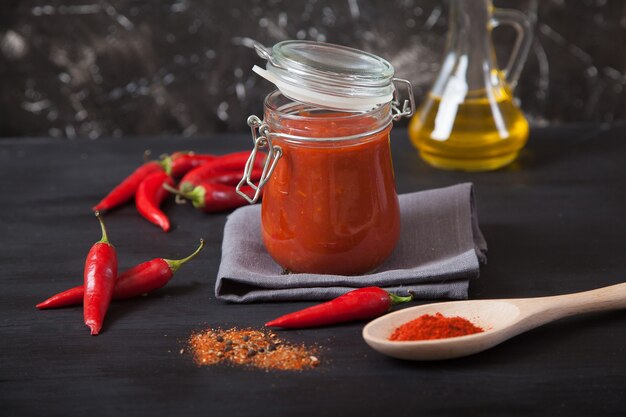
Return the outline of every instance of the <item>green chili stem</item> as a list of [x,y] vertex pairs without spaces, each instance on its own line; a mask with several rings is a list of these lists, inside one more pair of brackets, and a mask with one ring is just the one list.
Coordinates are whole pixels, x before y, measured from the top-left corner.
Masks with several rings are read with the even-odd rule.
[[165,259],[164,260],[168,265],[174,274],[183,264],[192,259],[202,250],[205,244],[205,240],[204,239],[200,239],[200,243],[197,249],[192,253],[188,256],[182,259],[177,260],[173,260]]
[[392,306],[403,303],[408,302],[413,300],[413,294],[409,294],[408,296],[399,296],[395,294],[391,293],[388,293],[390,297],[392,302]]
[[102,235],[101,239],[98,243],[103,243],[110,244],[109,240],[108,239],[106,228],[103,220],[101,215],[100,215],[99,211],[96,211],[95,214],[99,222],[101,227]]

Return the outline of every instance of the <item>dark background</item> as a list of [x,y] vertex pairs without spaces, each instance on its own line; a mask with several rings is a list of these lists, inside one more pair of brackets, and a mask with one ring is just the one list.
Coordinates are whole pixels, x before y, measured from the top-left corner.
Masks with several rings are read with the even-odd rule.
[[[138,0],[100,1],[80,0],[2,1],[0,11],[0,136],[38,136],[95,138],[113,136],[176,134],[189,136],[226,131],[244,131],[246,116],[261,111],[262,98],[272,87],[250,71],[252,64],[262,62],[249,47],[253,38],[269,46],[284,39],[306,39],[350,45],[388,58],[396,67],[397,75],[413,82],[418,101],[425,95],[439,68],[447,25],[448,2],[428,0],[208,1],[191,0],[159,1]],[[626,53],[626,2],[619,0],[538,0],[495,1],[496,7],[510,7],[525,11],[535,22],[535,39],[517,91],[522,107],[534,126],[584,121],[605,122],[626,118]],[[495,42],[501,63],[506,60],[513,36],[506,28],[496,29]]]

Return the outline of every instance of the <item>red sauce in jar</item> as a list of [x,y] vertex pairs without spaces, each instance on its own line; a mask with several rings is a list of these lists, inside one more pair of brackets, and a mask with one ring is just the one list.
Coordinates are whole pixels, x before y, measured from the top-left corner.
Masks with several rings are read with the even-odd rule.
[[[275,261],[290,272],[349,275],[365,274],[376,268],[391,254],[398,240],[400,228],[399,206],[395,187],[389,142],[390,123],[384,129],[361,138],[326,141],[309,141],[276,136],[272,143],[281,147],[283,154],[264,190],[262,205],[262,233],[265,246]],[[344,137],[366,133],[381,123],[368,114],[349,114],[333,112],[326,114],[298,114],[305,117],[280,120],[280,130],[274,123],[272,132],[310,138]]]

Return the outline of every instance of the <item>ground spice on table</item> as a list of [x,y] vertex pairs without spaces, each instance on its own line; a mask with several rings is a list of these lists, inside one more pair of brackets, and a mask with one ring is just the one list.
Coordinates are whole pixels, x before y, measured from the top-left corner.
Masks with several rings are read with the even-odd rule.
[[396,328],[388,340],[395,341],[410,341],[440,339],[468,335],[482,332],[485,330],[475,325],[468,320],[459,316],[451,317],[445,317],[439,312],[434,315],[425,314]]
[[316,367],[320,363],[317,356],[318,349],[314,347],[308,347],[304,345],[292,344],[278,337],[276,333],[248,328],[241,329],[235,328],[228,329],[209,329],[193,333],[188,340],[188,345],[191,349],[195,362],[199,365],[212,365],[223,364],[247,366],[267,370],[304,370]]

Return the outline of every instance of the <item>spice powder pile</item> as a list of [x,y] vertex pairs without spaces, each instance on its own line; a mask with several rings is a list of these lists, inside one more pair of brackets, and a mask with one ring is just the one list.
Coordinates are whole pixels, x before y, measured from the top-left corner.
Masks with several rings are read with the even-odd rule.
[[248,366],[268,370],[304,370],[316,367],[319,363],[317,356],[317,349],[301,345],[291,344],[281,339],[274,333],[249,328],[245,329],[232,328],[230,329],[209,329],[194,333],[189,337],[188,344],[191,349],[196,363],[200,365],[209,365],[226,364]]
[[425,314],[396,328],[388,340],[395,341],[410,341],[439,339],[463,336],[484,332],[484,329],[475,325],[467,319],[458,316],[452,317],[445,317],[439,312],[434,315]]

